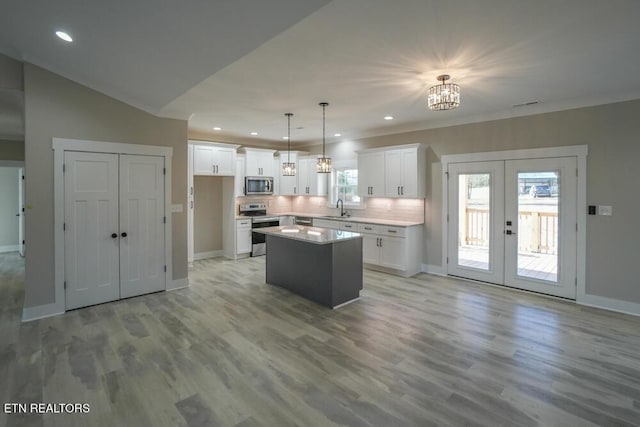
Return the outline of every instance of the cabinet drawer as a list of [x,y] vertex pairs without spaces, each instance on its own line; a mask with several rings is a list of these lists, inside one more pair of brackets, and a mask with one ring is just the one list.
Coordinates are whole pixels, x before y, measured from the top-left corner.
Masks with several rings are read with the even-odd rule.
[[331,229],[340,229],[339,225],[340,225],[338,221],[327,220],[323,219],[314,218],[313,221],[313,226],[316,227]]
[[378,225],[363,223],[359,223],[357,228],[358,232],[366,234],[380,234],[379,231],[380,226]]
[[405,227],[383,226],[378,226],[380,227],[379,234],[384,235],[399,237],[405,237],[406,235],[406,229]]
[[357,224],[352,222],[341,222],[340,225],[340,230],[343,230],[355,232],[357,231]]
[[252,223],[250,219],[246,220],[237,220],[237,228],[251,228]]

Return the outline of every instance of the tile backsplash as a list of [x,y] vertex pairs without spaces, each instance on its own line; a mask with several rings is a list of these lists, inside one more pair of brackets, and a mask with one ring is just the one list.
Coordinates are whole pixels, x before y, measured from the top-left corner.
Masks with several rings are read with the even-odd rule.
[[[391,219],[403,221],[424,221],[424,213],[425,199],[371,198],[366,201],[364,209],[347,209],[352,216],[381,219]],[[264,196],[262,197],[241,197],[236,200],[236,204],[253,202],[268,203],[268,213],[292,213],[326,215],[339,215],[339,209],[328,206],[327,197],[291,196]]]

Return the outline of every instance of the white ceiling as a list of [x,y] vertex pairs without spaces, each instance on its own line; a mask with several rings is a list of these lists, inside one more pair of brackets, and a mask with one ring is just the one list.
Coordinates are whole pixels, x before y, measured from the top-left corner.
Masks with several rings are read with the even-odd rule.
[[[322,135],[320,101],[327,101],[327,137],[332,141],[529,114],[640,98],[640,0],[548,0],[526,1],[502,0],[307,0],[155,1],[151,0],[92,2],[29,0],[11,0],[0,18],[0,52],[41,66],[157,115],[189,119],[189,128],[225,137],[249,138],[252,130],[260,134],[254,138],[281,142],[286,132],[285,112],[292,112],[292,142],[317,142]],[[434,112],[427,110],[425,92],[441,73],[449,73],[462,90],[462,106],[454,111]],[[56,28],[66,28],[77,40],[69,46],[51,36]],[[513,104],[540,101],[537,105],[513,108]],[[385,115],[395,116],[393,121],[382,120]],[[224,129],[216,134],[211,127],[219,126]]]

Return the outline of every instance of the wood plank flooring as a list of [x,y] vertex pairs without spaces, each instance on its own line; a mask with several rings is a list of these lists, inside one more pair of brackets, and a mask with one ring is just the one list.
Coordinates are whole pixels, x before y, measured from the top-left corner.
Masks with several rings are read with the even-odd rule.
[[422,274],[408,280],[366,270],[361,300],[333,311],[264,283],[264,257],[234,261],[215,259],[196,262],[190,275],[191,287],[182,290],[159,293],[68,312],[64,315],[21,324],[23,263],[17,254],[0,255],[0,402],[90,403],[89,414],[0,415],[0,425],[67,426],[429,426],[433,425],[534,426],[640,426],[640,319],[519,292]]

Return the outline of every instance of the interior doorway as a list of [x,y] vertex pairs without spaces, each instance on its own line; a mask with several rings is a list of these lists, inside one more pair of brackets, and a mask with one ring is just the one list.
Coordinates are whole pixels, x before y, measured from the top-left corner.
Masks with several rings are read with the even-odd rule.
[[23,184],[23,171],[22,162],[2,162],[0,165],[0,199],[2,202],[0,205],[0,253],[18,252],[20,256],[24,256],[24,221]]

